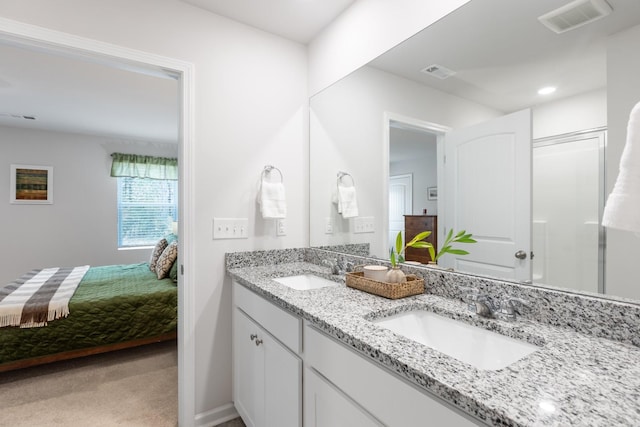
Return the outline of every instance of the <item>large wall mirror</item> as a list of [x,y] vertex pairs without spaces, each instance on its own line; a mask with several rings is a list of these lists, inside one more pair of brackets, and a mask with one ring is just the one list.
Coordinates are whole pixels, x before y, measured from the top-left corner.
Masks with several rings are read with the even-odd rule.
[[[389,244],[407,225],[406,214],[430,219],[440,245],[449,229],[471,231],[479,243],[465,246],[470,255],[442,257],[438,264],[463,272],[567,289],[640,299],[640,289],[629,274],[640,253],[640,238],[630,233],[602,229],[600,220],[607,195],[617,175],[617,163],[625,143],[627,119],[632,106],[640,100],[640,2],[613,0],[580,3],[580,7],[604,14],[602,18],[557,33],[537,19],[571,2],[564,0],[517,2],[506,0],[473,0],[313,97],[310,121],[310,244],[317,246],[369,243],[371,256],[387,259]],[[339,211],[336,202],[337,186],[355,184],[359,216],[350,218]],[[554,18],[555,24],[574,26],[575,12],[572,19]],[[556,88],[549,94],[537,93],[544,87]]]

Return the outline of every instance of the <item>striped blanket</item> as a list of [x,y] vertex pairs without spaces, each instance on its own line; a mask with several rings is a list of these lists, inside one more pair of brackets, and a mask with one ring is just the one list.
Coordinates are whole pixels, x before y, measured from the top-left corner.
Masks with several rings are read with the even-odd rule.
[[39,270],[33,270],[11,283],[0,288],[0,327],[15,326],[26,328],[46,326],[48,321],[69,316],[69,302],[80,282],[88,270],[89,265],[71,268],[47,268]]

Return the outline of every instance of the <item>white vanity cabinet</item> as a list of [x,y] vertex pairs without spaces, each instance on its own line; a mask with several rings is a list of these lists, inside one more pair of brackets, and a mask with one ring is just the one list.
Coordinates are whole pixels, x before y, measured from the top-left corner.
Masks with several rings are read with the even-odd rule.
[[[484,424],[425,391],[419,389],[365,358],[307,323],[304,328],[305,366],[304,411],[305,427],[348,426],[375,426],[384,425],[392,427],[417,426],[480,426]],[[340,420],[343,414],[349,417],[350,422]]]
[[383,426],[375,418],[314,369],[306,367],[304,371],[304,427],[378,427]]
[[302,362],[300,355],[302,347],[301,336],[301,320],[240,285],[233,282],[233,350],[234,354],[233,391],[235,407],[248,427],[293,427],[302,425]]

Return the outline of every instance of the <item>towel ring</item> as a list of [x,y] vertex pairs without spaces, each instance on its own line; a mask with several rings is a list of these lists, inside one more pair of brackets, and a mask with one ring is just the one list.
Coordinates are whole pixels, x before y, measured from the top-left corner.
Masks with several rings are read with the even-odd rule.
[[262,175],[263,179],[268,173],[270,175],[273,170],[277,171],[279,173],[280,177],[280,182],[283,182],[283,175],[281,171],[276,167],[271,165],[266,165],[263,170]]
[[343,177],[348,176],[350,179],[351,177],[352,185],[353,186],[355,186],[355,181],[352,176],[348,173],[347,172],[339,171],[337,174],[338,185],[340,183]]

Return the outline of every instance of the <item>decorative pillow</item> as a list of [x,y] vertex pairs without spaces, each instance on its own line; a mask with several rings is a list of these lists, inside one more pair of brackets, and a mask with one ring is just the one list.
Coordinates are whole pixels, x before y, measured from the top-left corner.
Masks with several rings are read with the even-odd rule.
[[167,248],[168,244],[167,239],[163,238],[158,241],[153,251],[152,252],[151,257],[149,263],[149,267],[152,272],[156,273],[156,268],[157,262],[164,250]]
[[177,277],[178,275],[177,271],[178,269],[178,264],[177,259],[173,264],[169,273],[169,278],[175,283],[177,283],[178,279]]
[[178,242],[174,241],[166,247],[159,258],[156,265],[156,272],[158,279],[162,279],[167,277],[170,271],[172,266],[177,258],[178,252]]

